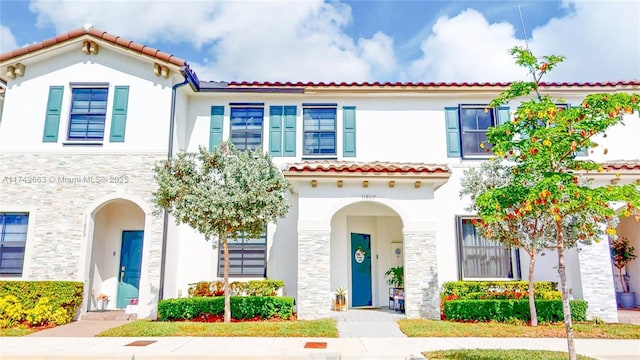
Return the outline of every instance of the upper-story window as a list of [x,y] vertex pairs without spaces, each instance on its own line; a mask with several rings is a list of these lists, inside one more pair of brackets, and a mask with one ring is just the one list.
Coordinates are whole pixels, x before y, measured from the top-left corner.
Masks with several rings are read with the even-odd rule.
[[520,279],[520,273],[519,254],[518,249],[509,249],[500,243],[483,237],[476,233],[476,229],[473,223],[473,218],[467,217],[457,217],[460,269],[462,279],[477,278]]
[[509,121],[509,109],[505,107],[501,107],[496,109],[488,107],[488,105],[469,105],[463,104],[456,107],[449,107],[445,108],[445,113],[447,137],[447,149],[448,157],[474,158],[489,157],[491,153],[491,145],[487,141],[487,134],[489,127],[494,127],[505,122]]
[[72,89],[72,99],[68,131],[68,140],[78,140],[101,141],[104,137],[106,113],[107,111],[108,87],[78,87]]
[[23,266],[27,234],[28,218],[28,213],[0,213],[0,276],[21,276],[23,271]]
[[487,142],[487,131],[490,126],[496,126],[495,113],[492,109],[485,107],[481,107],[461,106],[460,111],[461,136],[462,150],[463,156],[486,156],[487,150],[491,151],[491,146]]
[[254,150],[262,145],[264,114],[264,110],[262,106],[232,106],[231,108],[230,129],[230,134],[231,140],[238,150],[244,150],[249,149]]
[[303,155],[337,155],[336,142],[336,104],[331,104],[326,105],[322,104],[315,105],[313,104],[303,104],[303,145],[304,151]]

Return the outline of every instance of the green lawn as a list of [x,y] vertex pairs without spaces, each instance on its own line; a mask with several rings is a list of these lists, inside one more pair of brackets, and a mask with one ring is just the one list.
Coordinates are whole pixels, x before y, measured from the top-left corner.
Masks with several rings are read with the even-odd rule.
[[24,336],[32,333],[36,331],[35,329],[23,327],[16,327],[14,328],[0,328],[0,337],[9,336]]
[[165,322],[138,320],[103,332],[97,335],[108,337],[167,336],[203,336],[226,337],[327,337],[331,338],[338,337],[337,327],[334,320],[325,319],[321,320],[306,321],[250,322],[220,323],[185,322]]
[[[440,359],[463,360],[471,359],[476,360],[521,360],[537,359],[552,360],[566,360],[568,356],[565,352],[534,350],[511,349],[507,350],[495,349],[471,349],[467,350],[442,350],[426,352],[422,354],[429,359]],[[594,358],[578,355],[578,359],[583,360],[595,360]]]
[[[523,325],[515,325],[495,322],[477,323],[469,323],[415,319],[406,319],[398,321],[400,328],[408,337],[560,337],[566,337],[563,324],[544,324],[534,327]],[[573,325],[575,338],[597,338],[620,339],[640,339],[640,325],[624,324],[609,324],[577,323]]]

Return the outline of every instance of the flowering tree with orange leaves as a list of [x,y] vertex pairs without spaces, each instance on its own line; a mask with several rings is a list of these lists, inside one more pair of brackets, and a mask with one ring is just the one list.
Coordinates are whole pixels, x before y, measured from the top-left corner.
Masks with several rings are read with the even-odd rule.
[[580,243],[596,242],[607,236],[616,237],[617,212],[609,205],[613,202],[623,202],[626,207],[622,212],[626,217],[640,207],[640,192],[634,184],[624,185],[593,186],[581,175],[588,171],[603,171],[603,165],[593,161],[576,158],[576,152],[582,149],[591,149],[598,146],[593,140],[595,136],[605,134],[608,129],[622,123],[625,115],[640,111],[640,94],[618,93],[604,93],[590,94],[582,101],[581,106],[562,109],[556,104],[564,102],[541,93],[540,81],[543,76],[564,60],[562,56],[548,56],[538,59],[527,49],[516,47],[511,50],[517,64],[526,67],[534,79],[530,82],[515,82],[490,103],[492,107],[503,105],[517,98],[525,97],[515,112],[512,120],[489,131],[487,139],[492,148],[494,156],[510,162],[511,180],[505,185],[487,189],[475,198],[475,205],[480,219],[478,227],[489,228],[498,224],[508,224],[518,217],[547,217],[550,221],[545,226],[554,241],[552,248],[557,252],[558,260],[557,268],[560,279],[563,301],[564,320],[570,360],[576,358],[571,321],[565,266],[565,249]]

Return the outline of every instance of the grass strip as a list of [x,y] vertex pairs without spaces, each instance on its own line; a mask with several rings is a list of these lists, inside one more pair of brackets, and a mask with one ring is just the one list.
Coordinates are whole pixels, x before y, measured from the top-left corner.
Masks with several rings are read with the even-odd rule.
[[[535,360],[539,359],[550,360],[566,360],[568,356],[567,352],[536,350],[510,349],[468,349],[466,350],[443,350],[424,352],[423,355],[429,359],[439,359],[462,360],[472,359],[475,360]],[[580,355],[576,357],[581,360],[597,360],[593,358]]]
[[238,337],[324,337],[333,338],[338,337],[336,321],[329,319],[308,321],[298,320],[299,321],[257,322],[217,323],[187,322],[166,322],[139,320],[114,328],[105,331],[97,335],[107,337],[143,337],[179,336]]
[[[410,337],[493,337],[562,338],[567,336],[563,324],[559,323],[547,324],[541,324],[535,327],[519,324],[511,324],[494,322],[471,323],[418,319],[404,319],[398,321],[401,331]],[[640,325],[626,324],[606,324],[584,323],[575,323],[573,326],[575,338],[629,339],[640,339]]]

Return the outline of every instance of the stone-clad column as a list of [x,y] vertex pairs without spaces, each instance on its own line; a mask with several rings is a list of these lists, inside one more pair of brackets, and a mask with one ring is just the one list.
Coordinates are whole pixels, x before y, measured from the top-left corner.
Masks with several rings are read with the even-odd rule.
[[404,269],[405,309],[407,318],[417,318],[440,319],[438,277],[436,242],[435,231],[407,231],[403,231],[404,253]]
[[597,317],[607,322],[618,322],[617,306],[615,298],[614,277],[612,269],[611,257],[608,239],[601,239],[600,242],[581,247],[578,253],[580,277],[582,286],[582,291],[583,299],[588,302],[587,316],[590,318]]
[[309,320],[329,317],[331,304],[330,293],[330,235],[331,231],[330,227],[322,228],[304,228],[298,227],[298,284],[297,313],[298,319],[302,319]]

